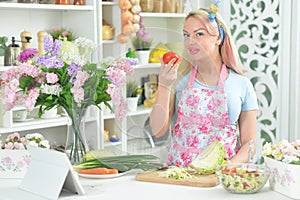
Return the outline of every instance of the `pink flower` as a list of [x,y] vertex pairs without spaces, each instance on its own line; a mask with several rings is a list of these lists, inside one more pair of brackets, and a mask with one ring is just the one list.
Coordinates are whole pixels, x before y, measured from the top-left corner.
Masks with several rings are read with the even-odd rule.
[[76,79],[73,86],[70,91],[74,94],[74,98],[75,102],[80,103],[84,98],[84,89],[82,87],[85,81],[89,78],[89,74],[87,72],[79,71],[78,72],[76,76]]
[[112,80],[114,85],[116,85],[118,87],[124,86],[126,83],[126,73],[122,70],[118,68],[109,68],[107,71],[108,77],[109,75]]
[[27,96],[25,98],[25,106],[28,110],[32,111],[30,110],[33,110],[34,107],[37,99],[39,95],[39,93],[40,93],[38,88],[35,88],[29,91]]
[[52,31],[56,32],[60,30],[60,28],[58,27],[54,27],[53,26]]
[[84,98],[84,89],[80,87],[78,88],[74,88],[74,86],[71,90],[71,91],[74,95],[74,98],[75,102],[80,103]]
[[63,33],[62,31],[62,36],[65,37],[70,34],[68,33],[70,32],[65,31]]
[[59,80],[57,75],[54,73],[47,73],[46,75],[46,79],[47,83],[54,84]]
[[9,142],[5,144],[4,148],[7,149],[13,149],[13,143],[11,142]]
[[151,41],[152,38],[150,34],[149,33],[145,33],[142,38],[143,40],[147,42]]
[[20,138],[20,134],[17,132],[10,134],[7,138],[7,140],[10,140],[8,141],[13,140],[19,140]]

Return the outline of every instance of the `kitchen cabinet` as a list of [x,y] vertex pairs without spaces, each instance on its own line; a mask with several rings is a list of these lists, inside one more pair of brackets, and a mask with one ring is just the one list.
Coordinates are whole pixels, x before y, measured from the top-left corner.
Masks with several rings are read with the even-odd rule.
[[[86,1],[86,5],[76,5],[28,4],[0,2],[0,23],[3,27],[0,31],[0,35],[7,35],[10,39],[13,35],[19,41],[19,34],[25,30],[30,32],[33,36],[31,47],[37,47],[37,33],[42,30],[48,31],[53,27],[62,27],[73,32],[78,36],[84,36],[94,41],[98,44],[99,50],[95,59],[98,60],[111,56],[116,58],[123,57],[131,44],[122,45],[116,41],[116,37],[120,32],[121,26],[120,17],[121,11],[118,6],[117,0],[111,1]],[[139,142],[134,144],[126,142],[134,138],[138,139],[135,141],[147,140],[147,150],[152,148],[148,138],[137,134],[143,132],[143,125],[152,109],[140,106],[136,112],[129,113],[126,119],[120,122],[116,121],[113,114],[105,114],[103,110],[99,110],[95,107],[91,107],[87,115],[86,124],[86,131],[89,145],[93,148],[110,148],[117,149],[124,153],[130,153],[139,152],[140,147]],[[69,122],[67,117],[62,115],[58,118],[54,119],[36,119],[29,121],[16,123],[12,121],[12,110],[5,114],[0,114],[0,132],[2,141],[9,133],[17,131],[22,133],[31,132],[40,132],[44,134],[46,138],[50,140],[52,144],[60,145],[66,141],[66,134]],[[145,25],[154,39],[152,44],[155,45],[159,42],[179,43],[181,40],[182,23],[186,14],[170,13],[141,13]],[[148,64],[144,66],[136,66],[134,77],[128,77],[128,79],[135,79],[139,81],[141,77],[150,74],[158,74],[160,64]],[[114,37],[109,40],[103,40],[102,35],[102,27],[103,19],[109,24],[114,27]],[[117,134],[120,139],[118,143],[104,142],[104,128],[109,128],[111,133]],[[0,73],[8,69],[8,67],[0,66]],[[197,0],[192,4],[199,4]],[[194,5],[197,9],[200,5]],[[145,147],[143,142],[143,149]]]
[[[183,47],[182,27],[186,13],[154,13],[142,12],[140,14],[147,31],[153,38],[152,48],[154,48],[159,42],[166,43],[169,45],[170,50],[175,51],[181,54]],[[126,149],[128,153],[149,153],[154,154],[160,157],[162,161],[166,161],[168,139],[162,144],[155,145],[151,137],[147,136],[147,131],[144,126],[145,122],[149,116],[152,108],[146,108],[143,106],[139,106],[137,112],[133,113],[128,113],[126,121],[126,127],[127,145]],[[145,77],[149,74],[158,74],[160,67],[160,63],[148,63],[150,64],[136,66],[134,76],[127,78],[130,80],[134,80],[138,81],[141,86],[141,77]],[[200,1],[193,1],[193,8],[200,8]],[[126,50],[127,49],[132,46],[129,42],[126,46]]]
[[[155,146],[151,136],[147,135],[147,130],[143,127],[152,109],[141,105],[136,112],[128,113],[126,120],[119,126],[121,134],[122,139],[126,138],[126,142],[123,141],[121,144],[114,145],[112,148],[117,149],[130,154],[135,153],[149,153],[154,154],[162,158],[162,160],[166,160],[167,150],[167,145],[159,145]],[[152,47],[155,47],[159,42],[166,43],[174,44],[175,46],[182,45],[182,28],[184,17],[187,15],[183,13],[144,13],[140,13],[147,32],[149,32],[153,39]],[[138,81],[141,86],[142,84],[141,78],[151,74],[155,74],[158,75],[160,67],[160,63],[148,63],[150,64],[136,66],[135,69],[134,76],[128,76],[127,79],[132,80]],[[105,120],[105,125],[108,129],[114,119],[112,115],[110,115],[109,119],[104,116]],[[125,48],[126,50],[131,47],[131,43],[127,43]],[[105,148],[109,148],[108,143],[104,144]]]
[[[91,39],[101,46],[98,27],[99,27],[98,23],[102,21],[98,19],[98,6],[102,6],[96,1],[86,1],[86,5],[66,5],[44,4],[35,4],[17,3],[13,2],[0,2],[0,23],[2,27],[0,30],[0,36],[5,35],[10,38],[15,37],[19,44],[20,42],[20,33],[25,30],[32,34],[31,47],[37,48],[37,33],[42,30],[49,31],[54,27],[62,27],[73,32],[78,36],[82,36]],[[19,132],[23,134],[35,132],[40,132],[49,140],[52,145],[61,145],[65,144],[70,123],[69,119],[64,114],[61,110],[56,118],[44,119],[36,118],[19,122],[13,121],[13,112],[24,109],[24,107],[20,106],[13,109],[13,110],[4,112],[4,108],[1,107],[0,120],[0,138],[3,142],[8,134],[14,132]],[[100,130],[98,120],[99,116],[97,107],[90,107],[85,119],[85,126],[88,142],[92,148],[99,148],[100,138]],[[8,67],[0,66],[0,77],[2,72],[10,68]],[[37,111],[34,109],[33,113]]]

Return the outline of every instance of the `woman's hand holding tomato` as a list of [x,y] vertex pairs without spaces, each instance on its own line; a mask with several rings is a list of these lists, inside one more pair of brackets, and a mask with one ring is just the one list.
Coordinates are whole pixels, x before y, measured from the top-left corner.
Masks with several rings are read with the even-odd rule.
[[171,86],[175,81],[177,77],[177,72],[181,59],[176,53],[172,52],[168,52],[163,55],[164,56],[160,59],[161,61],[161,67],[159,75],[159,84],[165,87],[170,88]]
[[168,64],[172,59],[176,59],[175,60],[174,64],[176,64],[177,60],[178,61],[180,57],[174,52],[168,52],[164,54],[162,60],[163,58],[163,62],[166,64]]

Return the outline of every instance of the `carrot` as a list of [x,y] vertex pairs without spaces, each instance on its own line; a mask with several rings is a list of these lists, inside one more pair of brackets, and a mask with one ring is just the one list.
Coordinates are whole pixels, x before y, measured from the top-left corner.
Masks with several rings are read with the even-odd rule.
[[114,168],[110,169],[107,169],[107,171],[108,173],[106,174],[118,174],[118,169],[112,169]]
[[105,174],[117,174],[118,172],[118,170],[116,169],[100,168],[90,168],[92,169],[87,169],[79,170],[78,173],[83,174],[95,174],[93,175],[100,174],[98,175]]

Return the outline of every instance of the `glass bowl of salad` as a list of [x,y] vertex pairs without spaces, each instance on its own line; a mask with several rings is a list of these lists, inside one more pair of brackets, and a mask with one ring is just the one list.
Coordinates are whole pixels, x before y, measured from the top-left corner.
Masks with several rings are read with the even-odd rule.
[[232,193],[243,194],[250,194],[258,192],[266,183],[268,179],[270,174],[267,168],[263,165],[247,163],[232,163],[234,164],[229,164],[218,167],[216,171],[220,184],[228,191]]

